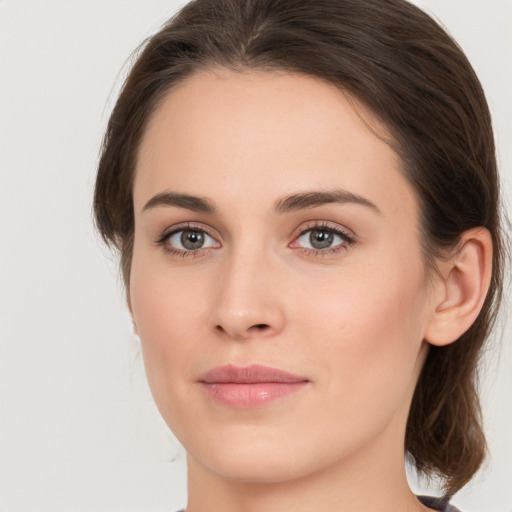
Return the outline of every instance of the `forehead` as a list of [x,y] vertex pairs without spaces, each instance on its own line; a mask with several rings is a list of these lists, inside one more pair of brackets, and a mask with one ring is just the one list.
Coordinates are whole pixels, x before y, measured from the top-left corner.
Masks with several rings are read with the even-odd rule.
[[390,136],[373,113],[354,98],[329,83],[299,74],[253,71],[238,73],[221,69],[198,72],[168,94],[157,108],[149,122],[141,143],[136,170],[134,197],[136,209],[151,196],[168,189],[179,192],[208,196],[222,194],[224,199],[248,201],[255,198],[267,198],[269,204],[278,196],[309,189],[343,188],[357,194],[371,194],[373,202],[379,202],[384,197],[391,207],[398,201],[413,202],[406,206],[415,207],[414,193],[400,171],[400,159],[390,146],[382,141]]

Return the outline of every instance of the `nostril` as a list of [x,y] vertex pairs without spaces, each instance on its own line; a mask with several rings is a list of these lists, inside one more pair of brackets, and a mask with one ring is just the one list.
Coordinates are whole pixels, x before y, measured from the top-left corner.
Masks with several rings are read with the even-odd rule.
[[263,333],[269,332],[271,330],[271,326],[268,324],[261,323],[259,324],[254,324],[247,327],[235,326],[231,328],[228,326],[224,326],[221,324],[216,324],[215,329],[220,335],[227,335],[239,339],[243,339],[247,337],[252,333],[260,332]]

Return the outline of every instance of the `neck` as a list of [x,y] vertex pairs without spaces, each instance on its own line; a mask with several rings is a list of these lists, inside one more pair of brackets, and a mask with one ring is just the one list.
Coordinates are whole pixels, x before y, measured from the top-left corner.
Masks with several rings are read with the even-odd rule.
[[[292,510],[296,512],[338,512],[342,511],[359,512],[395,512],[399,510],[406,512],[426,510],[417,500],[407,484],[403,454],[403,438],[399,439],[402,449],[384,435],[384,439],[379,439],[334,465],[300,477],[281,481],[267,482],[249,482],[230,479],[211,471],[192,457],[188,456],[188,485],[189,501],[186,512],[280,512]],[[391,434],[395,429],[391,428],[385,434]]]

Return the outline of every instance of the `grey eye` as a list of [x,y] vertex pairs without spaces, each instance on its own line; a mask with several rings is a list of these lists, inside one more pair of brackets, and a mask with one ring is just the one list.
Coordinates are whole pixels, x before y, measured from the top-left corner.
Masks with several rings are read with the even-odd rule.
[[181,230],[174,233],[169,237],[168,242],[170,245],[177,249],[187,251],[191,251],[215,246],[215,242],[213,238],[203,231],[197,230],[189,230]]
[[315,229],[310,232],[309,240],[312,247],[318,249],[322,249],[330,247],[333,243],[334,239],[334,234],[328,231]]
[[324,228],[314,228],[306,231],[297,239],[300,246],[311,249],[319,250],[326,249],[342,244],[346,242],[343,237],[332,230]]

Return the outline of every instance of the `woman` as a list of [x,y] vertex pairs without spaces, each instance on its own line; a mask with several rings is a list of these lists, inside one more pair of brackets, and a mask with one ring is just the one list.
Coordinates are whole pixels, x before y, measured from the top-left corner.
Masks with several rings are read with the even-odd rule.
[[[119,248],[129,307],[141,342],[149,385],[163,418],[187,450],[189,500],[186,512],[246,510],[351,510],[355,511],[454,510],[447,500],[471,478],[483,461],[485,450],[474,374],[481,348],[493,324],[501,293],[503,252],[500,233],[498,183],[490,116],[478,79],[460,49],[430,17],[403,0],[195,0],[146,42],[126,81],[110,120],[103,146],[95,192],[95,221],[105,240]],[[404,455],[424,474],[441,476],[445,483],[445,499],[416,498],[406,483]]]

